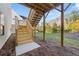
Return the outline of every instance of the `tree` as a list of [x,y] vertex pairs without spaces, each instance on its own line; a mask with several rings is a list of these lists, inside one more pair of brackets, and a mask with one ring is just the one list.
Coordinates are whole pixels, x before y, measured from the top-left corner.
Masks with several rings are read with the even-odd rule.
[[75,20],[79,18],[79,14],[77,10],[73,10],[70,14],[67,15],[67,18],[70,23],[72,23],[73,21],[77,21]]
[[76,20],[79,16],[78,11],[74,10],[72,13],[73,17],[72,15],[73,21],[77,21]]
[[53,25],[52,30],[52,32],[57,32],[57,25],[55,21],[52,25]]
[[77,20],[71,23],[68,28],[73,32],[79,32],[79,19],[77,19]]
[[46,28],[46,32],[49,33],[53,32],[52,31],[52,30],[51,26],[47,23],[45,25]]

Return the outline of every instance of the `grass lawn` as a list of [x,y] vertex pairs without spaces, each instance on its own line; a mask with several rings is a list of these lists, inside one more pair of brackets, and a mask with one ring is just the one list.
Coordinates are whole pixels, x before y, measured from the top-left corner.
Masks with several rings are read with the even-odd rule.
[[[58,42],[61,42],[61,37],[60,33],[46,33],[46,39],[51,40]],[[78,47],[79,47],[79,41],[74,39],[75,40],[73,40],[69,38],[65,37],[64,40],[64,44],[69,46]],[[38,37],[43,38],[43,33],[41,32],[37,32],[36,35]]]

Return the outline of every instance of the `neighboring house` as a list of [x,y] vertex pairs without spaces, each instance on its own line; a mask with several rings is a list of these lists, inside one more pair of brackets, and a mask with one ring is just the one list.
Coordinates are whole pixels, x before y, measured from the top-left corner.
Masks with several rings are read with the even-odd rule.
[[[1,39],[1,35],[0,38],[0,50],[2,47],[10,36],[11,34],[11,29],[10,31],[11,27],[12,15],[11,4],[6,3],[4,4],[5,3],[0,3],[0,13],[4,16],[3,20],[4,24],[4,36],[3,34],[4,38]],[[1,20],[1,17],[0,19]],[[0,23],[1,25],[1,22]]]

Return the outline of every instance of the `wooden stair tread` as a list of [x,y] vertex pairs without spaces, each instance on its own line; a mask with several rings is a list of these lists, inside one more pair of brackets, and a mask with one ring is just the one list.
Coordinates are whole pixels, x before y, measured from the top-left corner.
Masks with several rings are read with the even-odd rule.
[[30,43],[34,41],[32,40],[28,40],[30,41],[24,41],[18,42],[18,46],[19,45],[26,43]]
[[28,32],[18,32],[17,30],[17,34],[28,34]]
[[19,42],[25,41],[29,41],[33,39],[31,38],[26,39],[16,40]]
[[28,36],[30,37],[26,36],[28,37],[16,37],[19,39],[24,39],[26,40],[32,37]]

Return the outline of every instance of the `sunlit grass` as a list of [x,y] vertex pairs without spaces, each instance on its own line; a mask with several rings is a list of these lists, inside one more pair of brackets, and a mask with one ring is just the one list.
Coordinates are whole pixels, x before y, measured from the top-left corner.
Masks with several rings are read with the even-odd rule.
[[[46,39],[51,40],[58,42],[61,42],[61,37],[60,33],[46,33]],[[79,41],[74,39],[72,39],[65,37],[64,40],[64,44],[70,46],[79,47]],[[43,38],[43,33],[41,32],[37,32],[36,36],[42,38]]]

